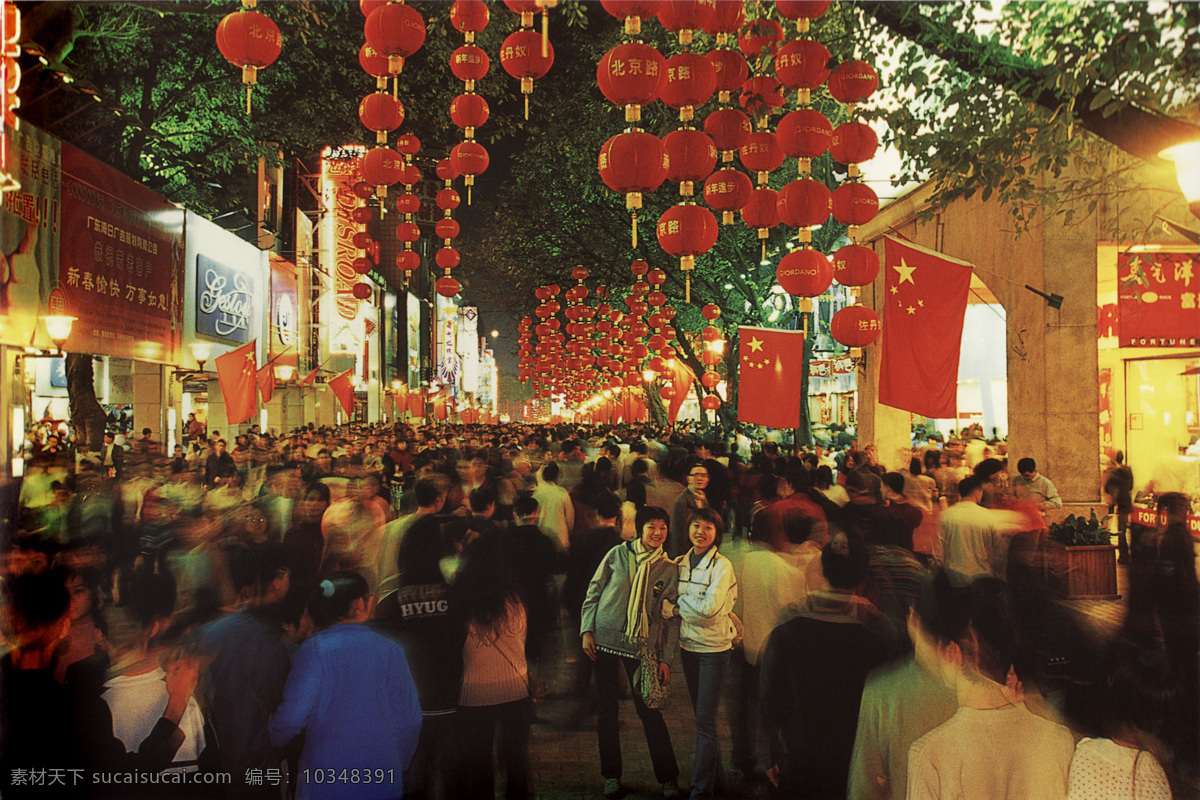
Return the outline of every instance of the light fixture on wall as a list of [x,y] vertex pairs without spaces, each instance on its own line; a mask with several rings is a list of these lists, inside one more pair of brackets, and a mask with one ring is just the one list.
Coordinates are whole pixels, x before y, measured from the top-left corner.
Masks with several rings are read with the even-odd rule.
[[212,343],[197,341],[190,343],[189,348],[197,365],[197,369],[177,369],[172,372],[172,377],[177,380],[202,379],[208,378],[208,374],[205,370],[205,365],[211,354]]
[[1029,285],[1025,285],[1024,288],[1045,299],[1047,303],[1051,308],[1060,309],[1064,300],[1063,296],[1052,293],[1048,294]]
[[50,339],[56,347],[60,356],[63,354],[63,348],[72,330],[73,323],[77,318],[73,316],[63,315],[46,315],[43,319]]
[[1194,216],[1200,217],[1200,140],[1194,140],[1173,145],[1161,151],[1158,156],[1174,164],[1177,180]]

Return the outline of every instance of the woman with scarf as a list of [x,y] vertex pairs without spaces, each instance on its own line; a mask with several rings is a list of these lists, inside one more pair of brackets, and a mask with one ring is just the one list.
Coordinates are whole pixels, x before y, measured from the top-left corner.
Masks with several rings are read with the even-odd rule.
[[[622,795],[622,765],[618,719],[619,671],[623,667],[632,687],[642,650],[647,649],[658,659],[661,681],[670,682],[671,669],[667,659],[676,647],[677,625],[662,620],[661,607],[663,598],[675,602],[677,591],[678,570],[663,549],[670,527],[670,515],[660,507],[646,506],[637,511],[636,526],[640,536],[610,549],[591,580],[582,608],[581,633],[583,650],[593,662],[599,698],[597,726],[604,797],[613,798]],[[679,768],[662,711],[648,707],[635,689],[632,699],[644,729],[657,782],[661,784],[664,798],[680,797],[677,783]]]

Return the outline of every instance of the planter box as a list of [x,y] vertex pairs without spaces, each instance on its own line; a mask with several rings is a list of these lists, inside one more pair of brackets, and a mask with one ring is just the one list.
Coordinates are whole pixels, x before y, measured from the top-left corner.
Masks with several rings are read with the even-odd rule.
[[1052,541],[1047,551],[1047,571],[1050,584],[1053,589],[1070,599],[1118,599],[1117,584],[1115,546],[1109,545],[1067,547]]

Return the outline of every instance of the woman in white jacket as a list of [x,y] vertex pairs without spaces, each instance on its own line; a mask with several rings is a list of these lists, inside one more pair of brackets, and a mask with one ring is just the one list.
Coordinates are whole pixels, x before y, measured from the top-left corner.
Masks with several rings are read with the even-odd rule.
[[677,604],[663,603],[664,617],[681,617],[680,643],[682,667],[696,718],[697,742],[691,787],[691,799],[711,798],[724,782],[717,725],[720,696],[732,648],[737,635],[732,609],[738,593],[732,563],[717,551],[717,544],[723,534],[723,522],[719,513],[709,507],[693,511],[688,529],[692,548],[677,560],[679,575]]

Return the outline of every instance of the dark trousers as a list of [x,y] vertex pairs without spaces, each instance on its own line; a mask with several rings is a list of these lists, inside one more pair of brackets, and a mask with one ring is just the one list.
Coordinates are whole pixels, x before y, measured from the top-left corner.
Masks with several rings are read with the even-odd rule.
[[458,746],[455,713],[424,716],[417,748],[410,766],[404,775],[404,798],[445,798],[452,799],[462,797],[462,792],[458,785]]
[[[622,761],[619,728],[619,672],[623,667],[632,688],[634,675],[639,665],[638,659],[597,651],[594,670],[598,694],[597,727],[602,777],[620,779],[622,775]],[[656,780],[660,783],[674,783],[680,774],[667,726],[660,710],[648,708],[637,692],[632,691],[634,704],[644,730]]]
[[730,724],[732,745],[732,763],[735,768],[750,776],[756,765],[755,752],[759,720],[758,705],[759,667],[746,662],[741,649],[735,649],[731,658],[730,671],[733,682],[733,688],[728,716]]
[[500,733],[499,762],[506,775],[506,788],[505,797],[509,800],[522,800],[530,796],[529,744],[532,710],[530,698],[526,697],[516,701],[493,706],[460,706],[456,714],[460,754],[462,761],[462,796],[473,799],[495,798],[495,771],[493,765],[493,752],[498,728]]

